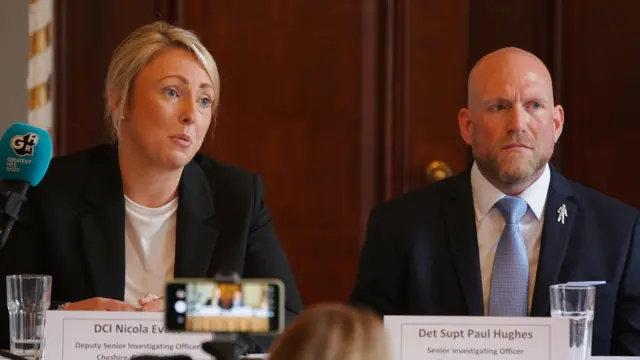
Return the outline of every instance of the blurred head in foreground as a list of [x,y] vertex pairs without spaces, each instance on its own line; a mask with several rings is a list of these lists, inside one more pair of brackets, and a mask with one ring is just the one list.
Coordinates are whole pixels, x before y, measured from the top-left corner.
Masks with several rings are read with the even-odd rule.
[[387,337],[380,318],[372,313],[340,304],[325,304],[316,306],[304,311],[284,332],[276,341],[270,350],[269,360],[390,360]]

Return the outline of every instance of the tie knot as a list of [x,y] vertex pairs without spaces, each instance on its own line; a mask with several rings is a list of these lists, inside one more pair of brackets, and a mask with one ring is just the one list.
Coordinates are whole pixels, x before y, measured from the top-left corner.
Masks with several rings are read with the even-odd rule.
[[523,215],[526,213],[527,208],[527,204],[525,200],[521,198],[517,197],[506,196],[500,200],[495,205],[504,217],[507,224],[518,224]]

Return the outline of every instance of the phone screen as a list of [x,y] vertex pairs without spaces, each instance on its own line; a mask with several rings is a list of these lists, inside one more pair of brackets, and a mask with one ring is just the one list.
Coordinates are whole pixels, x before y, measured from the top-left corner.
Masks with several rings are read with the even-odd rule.
[[238,283],[230,283],[201,279],[191,279],[187,280],[177,280],[167,284],[165,298],[165,326],[168,331],[197,332],[224,332],[274,334],[280,333],[284,327],[284,288],[281,281],[274,279],[245,279]]

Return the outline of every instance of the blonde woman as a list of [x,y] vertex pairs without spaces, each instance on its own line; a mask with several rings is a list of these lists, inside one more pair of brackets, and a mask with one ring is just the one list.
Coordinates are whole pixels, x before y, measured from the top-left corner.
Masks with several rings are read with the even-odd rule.
[[390,360],[390,355],[387,337],[380,318],[372,313],[340,304],[324,304],[308,309],[300,315],[296,319],[275,342],[270,350],[269,360]]
[[[215,117],[220,98],[220,79],[214,59],[194,33],[160,22],[137,28],[116,50],[109,65],[105,90],[107,112],[116,142],[53,160],[43,181],[29,193],[29,199],[7,245],[0,254],[0,274],[41,273],[53,275],[52,300],[57,308],[67,310],[134,311],[163,311],[164,283],[176,277],[211,277],[218,271],[234,271],[245,277],[277,277],[285,283],[287,316],[291,317],[301,309],[301,301],[288,263],[272,224],[264,199],[264,184],[259,176],[219,162],[198,153],[203,143],[215,127]],[[8,319],[5,311],[0,319],[0,348],[8,348]],[[98,121],[98,119],[74,119],[74,121]],[[7,296],[0,294],[0,301],[4,302]],[[267,338],[262,347],[270,345]]]

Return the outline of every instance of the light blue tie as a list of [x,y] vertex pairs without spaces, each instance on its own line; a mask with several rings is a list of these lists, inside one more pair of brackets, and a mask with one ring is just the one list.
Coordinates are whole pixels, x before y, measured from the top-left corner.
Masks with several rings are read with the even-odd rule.
[[489,316],[503,316],[522,317],[528,315],[528,298],[529,266],[524,240],[519,230],[519,224],[520,220],[527,210],[527,202],[521,198],[508,196],[503,198],[494,205],[502,214],[506,223],[505,227],[500,237],[494,260],[489,301]]

